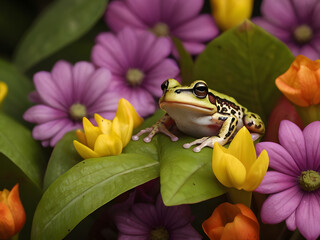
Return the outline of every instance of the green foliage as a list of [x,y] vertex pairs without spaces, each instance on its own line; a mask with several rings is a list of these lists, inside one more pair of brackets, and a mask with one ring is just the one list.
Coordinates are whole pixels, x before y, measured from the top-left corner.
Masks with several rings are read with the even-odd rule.
[[62,175],[52,184],[49,187],[44,194],[36,210],[33,223],[31,240],[41,239],[61,239],[67,235],[80,221],[91,213],[117,196],[124,192],[159,176],[159,163],[147,155],[133,154],[123,154],[116,156],[98,158],[85,160],[79,163]]
[[53,2],[48,8],[36,21],[24,38],[18,47],[16,52],[14,61],[19,68],[23,70],[27,70],[34,65],[57,51],[63,47],[77,39],[85,33],[95,24],[105,11],[107,0],[71,0],[67,1],[61,0]]

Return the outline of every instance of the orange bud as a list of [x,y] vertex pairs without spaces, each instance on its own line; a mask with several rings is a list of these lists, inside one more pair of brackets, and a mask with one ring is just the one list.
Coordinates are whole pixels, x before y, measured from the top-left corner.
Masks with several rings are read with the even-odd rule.
[[19,197],[19,189],[18,191],[19,186],[17,183],[10,192],[6,189],[0,192],[0,239],[2,240],[7,239],[13,236],[21,230],[24,225],[26,218],[25,212]]
[[238,204],[222,203],[215,209],[210,218],[204,221],[202,225],[204,231],[211,240],[248,240],[246,239],[254,240],[258,240],[260,227],[257,219],[254,214],[249,208],[242,204]]
[[320,60],[313,61],[302,55],[298,55],[287,71],[276,79],[276,84],[279,89],[290,101],[299,106],[306,107],[306,106],[315,105],[320,103]]

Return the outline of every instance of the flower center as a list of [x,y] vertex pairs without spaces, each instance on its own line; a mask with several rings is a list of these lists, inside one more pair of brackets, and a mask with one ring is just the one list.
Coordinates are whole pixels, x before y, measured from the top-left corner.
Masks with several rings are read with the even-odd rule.
[[309,171],[303,171],[299,177],[299,184],[302,189],[310,192],[316,190],[320,187],[320,175],[318,172],[311,170],[307,170]]
[[159,227],[155,228],[155,229],[151,231],[150,236],[150,240],[169,240],[169,234],[167,230],[163,227]]
[[71,118],[76,121],[81,121],[83,117],[86,117],[87,115],[87,111],[86,107],[82,104],[78,103],[73,104],[70,108],[69,111],[69,113]]
[[159,22],[157,23],[149,30],[157,36],[159,37],[164,36],[168,36],[170,32],[170,30],[167,24],[166,24],[162,22]]
[[144,74],[141,70],[134,68],[132,68],[128,70],[126,75],[126,79],[128,83],[132,86],[136,86],[141,84],[144,78]]
[[307,43],[312,39],[313,35],[313,30],[307,25],[299,25],[294,31],[294,37],[297,42],[301,44],[303,44]]

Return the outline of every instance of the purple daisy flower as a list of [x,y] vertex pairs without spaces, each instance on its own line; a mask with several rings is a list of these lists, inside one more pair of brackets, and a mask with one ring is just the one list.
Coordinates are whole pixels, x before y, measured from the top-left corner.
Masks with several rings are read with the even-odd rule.
[[179,73],[179,68],[174,60],[167,58],[170,53],[170,43],[168,39],[164,38],[157,38],[149,32],[136,30],[130,28],[126,28],[115,35],[108,32],[99,34],[96,40],[96,44],[93,48],[92,53],[92,60],[98,67],[105,67],[111,71],[112,75],[112,80],[109,87],[121,97],[126,98],[134,107],[140,116],[144,117],[151,114],[156,110],[157,104],[154,98],[162,96],[161,84],[169,78],[176,78]]
[[139,29],[148,30],[152,32],[157,36],[173,36],[179,38],[183,43],[185,48],[192,54],[198,54],[204,50],[205,46],[203,42],[211,40],[218,35],[219,31],[211,15],[207,14],[199,14],[203,6],[204,2],[203,0],[120,0],[118,1],[114,1],[109,4],[105,16],[105,20],[108,25],[113,31],[118,32],[127,26]]
[[305,1],[297,0],[264,0],[261,6],[262,17],[253,18],[253,22],[260,26],[284,42],[291,50],[295,56],[301,54],[313,60],[320,58],[320,1],[316,0],[303,0]]
[[268,151],[270,166],[273,170],[267,172],[261,184],[255,191],[267,194],[271,194],[264,203],[261,210],[261,217],[263,222],[269,224],[274,224],[286,220],[286,224],[289,229],[293,231],[297,228],[305,238],[310,240],[315,239],[320,235],[320,133],[320,120],[309,124],[302,132],[297,125],[287,120],[283,120],[280,125],[279,132],[279,140],[280,144],[269,142],[263,142],[256,145],[257,155],[264,149]]
[[188,240],[193,240],[202,239],[201,235],[191,226],[191,212],[189,206],[185,205],[166,207],[163,203],[160,193],[155,204],[145,203],[137,203],[132,206],[131,211],[119,213],[116,217],[116,224],[119,232],[118,240],[137,240],[160,239]]
[[58,61],[54,66],[51,72],[42,71],[35,74],[33,79],[35,84],[36,92],[32,94],[32,98],[37,104],[26,111],[23,117],[27,121],[38,124],[34,128],[32,132],[34,139],[42,141],[43,146],[54,146],[63,136],[67,132],[75,129],[82,128],[82,118],[87,116],[92,122],[94,113],[98,113],[105,118],[112,119],[115,114],[119,98],[114,94],[107,90],[111,79],[111,74],[109,70],[104,68],[95,69],[94,65],[88,62],[78,62],[73,66],[69,63],[65,61]]

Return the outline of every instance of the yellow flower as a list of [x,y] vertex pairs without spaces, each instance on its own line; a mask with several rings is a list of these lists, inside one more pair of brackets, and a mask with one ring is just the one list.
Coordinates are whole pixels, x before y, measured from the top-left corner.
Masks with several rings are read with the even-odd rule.
[[253,4],[253,0],[211,0],[212,12],[213,17],[215,18],[216,22],[220,29],[225,31],[226,30],[239,24],[245,20],[250,18],[252,13]]
[[7,87],[6,83],[2,82],[0,82],[0,105],[6,96],[8,91],[8,87]]
[[87,118],[83,118],[83,126],[84,132],[77,130],[76,133],[79,141],[75,140],[73,142],[74,146],[77,151],[84,159],[91,158],[95,158],[104,156],[119,155],[122,151],[122,150],[128,143],[130,141],[133,129],[141,124],[143,120],[137,113],[131,104],[123,98],[119,100],[118,108],[115,117],[112,121],[107,119],[102,118],[100,115],[96,114],[94,116],[98,126],[94,126]]
[[249,131],[244,127],[242,127],[231,142],[229,148],[227,149],[216,143],[214,145],[212,163],[212,169],[217,179],[225,186],[231,188],[235,188],[239,190],[252,191],[256,189],[260,184],[266,173],[269,164],[269,160],[267,152],[264,149],[256,160],[256,151]]

